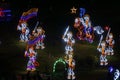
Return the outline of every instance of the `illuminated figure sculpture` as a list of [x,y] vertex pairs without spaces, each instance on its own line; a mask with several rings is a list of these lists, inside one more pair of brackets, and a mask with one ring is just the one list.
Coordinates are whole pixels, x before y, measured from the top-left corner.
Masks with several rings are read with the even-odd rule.
[[93,28],[94,32],[95,32],[99,35],[103,34],[104,32],[104,31],[101,26],[96,26]]
[[75,42],[75,38],[74,40],[72,32],[69,31],[68,33],[69,26],[68,26],[62,38],[67,44],[66,44],[65,48],[66,52],[64,53],[69,54],[73,54],[73,48],[72,48]]
[[104,41],[102,41],[102,36],[99,44],[97,48],[98,51],[101,52],[100,59],[100,65],[107,65],[108,64],[107,60],[108,61],[106,57],[107,53],[106,46],[106,42]]
[[[36,66],[38,66],[40,64],[36,61],[37,53],[35,50],[35,45],[31,45],[27,44],[27,48],[25,52],[25,55],[24,56],[29,58],[27,65],[27,70],[30,71],[35,71],[36,70]],[[32,37],[34,36],[30,36],[30,39],[34,38]]]
[[[35,71],[36,69],[36,64],[35,66],[36,61],[36,57],[37,53],[34,53],[34,51],[31,49],[29,49],[29,53],[26,52],[25,54],[28,58],[29,56],[29,59],[27,65],[27,70],[30,71]],[[32,52],[33,52],[33,53],[32,53]]]
[[44,42],[45,34],[44,35],[45,32],[42,27],[38,27],[35,31],[35,28],[33,31],[33,35],[36,37],[41,36],[41,38],[36,44],[36,49],[40,49],[38,48],[44,49],[45,48],[44,44],[43,40]]
[[74,28],[77,28],[78,32],[77,31],[77,36],[80,40],[84,40],[85,34],[83,32],[84,27],[81,22],[79,17],[75,19]]
[[83,32],[85,33],[85,40],[86,40],[91,43],[93,42],[94,35],[93,30],[93,28],[91,24],[90,17],[88,14],[86,14],[82,17],[84,18],[80,18],[83,26],[84,26]]
[[114,53],[113,47],[114,47],[115,42],[113,38],[113,34],[111,32],[106,39],[107,46],[108,50],[108,55],[113,55]]
[[66,61],[67,65],[68,63],[68,74],[67,79],[71,79],[74,80],[75,79],[75,75],[74,71],[75,67],[75,61],[72,56],[73,55],[69,55],[69,59],[67,60]]
[[84,8],[80,8],[80,17],[75,18],[74,24],[74,28],[77,28],[78,30],[77,37],[81,40],[85,40],[91,43],[92,43],[94,38],[94,34],[93,30],[94,32],[92,25],[91,26],[90,16],[87,14],[85,14],[85,9]]
[[21,31],[20,37],[20,41],[24,42],[25,40],[25,42],[28,41],[29,32],[30,32],[29,28],[27,27],[27,23],[25,22],[21,22],[19,25],[18,23],[17,30]]
[[114,80],[118,80],[120,75],[120,73],[118,69],[116,69],[114,73],[114,77],[113,78]]

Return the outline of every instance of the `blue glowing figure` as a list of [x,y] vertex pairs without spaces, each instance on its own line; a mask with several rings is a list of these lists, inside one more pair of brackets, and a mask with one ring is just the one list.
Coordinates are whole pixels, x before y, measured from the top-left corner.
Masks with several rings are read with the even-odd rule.
[[84,15],[86,11],[85,8],[81,8],[79,9],[80,11],[80,17],[84,17],[82,16]]
[[120,75],[120,73],[118,69],[116,69],[114,73],[114,77],[113,78],[114,80],[118,80]]

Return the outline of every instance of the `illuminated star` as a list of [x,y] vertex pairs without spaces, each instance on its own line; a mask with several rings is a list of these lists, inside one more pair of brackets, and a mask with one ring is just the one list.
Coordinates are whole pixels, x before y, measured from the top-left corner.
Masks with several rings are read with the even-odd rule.
[[73,6],[73,7],[71,10],[72,15],[74,12],[75,14],[77,9]]

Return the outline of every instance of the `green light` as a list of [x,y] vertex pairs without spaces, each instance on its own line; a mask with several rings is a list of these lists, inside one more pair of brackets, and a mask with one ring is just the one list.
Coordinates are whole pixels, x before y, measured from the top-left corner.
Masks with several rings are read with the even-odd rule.
[[55,72],[56,67],[57,63],[61,62],[62,63],[65,65],[65,71],[66,69],[66,62],[61,58],[59,58],[59,59],[55,61],[53,68],[53,72]]

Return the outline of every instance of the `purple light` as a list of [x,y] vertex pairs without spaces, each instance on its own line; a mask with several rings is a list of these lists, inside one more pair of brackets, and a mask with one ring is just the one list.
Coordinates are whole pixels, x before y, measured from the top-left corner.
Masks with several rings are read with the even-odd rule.
[[28,44],[31,45],[36,44],[40,39],[41,41],[42,37],[41,35],[39,36],[33,40],[28,41]]
[[20,20],[25,20],[26,21],[35,16],[37,16],[37,12],[32,12],[32,13],[25,16],[21,16]]
[[13,16],[10,14],[6,15],[9,16]]

